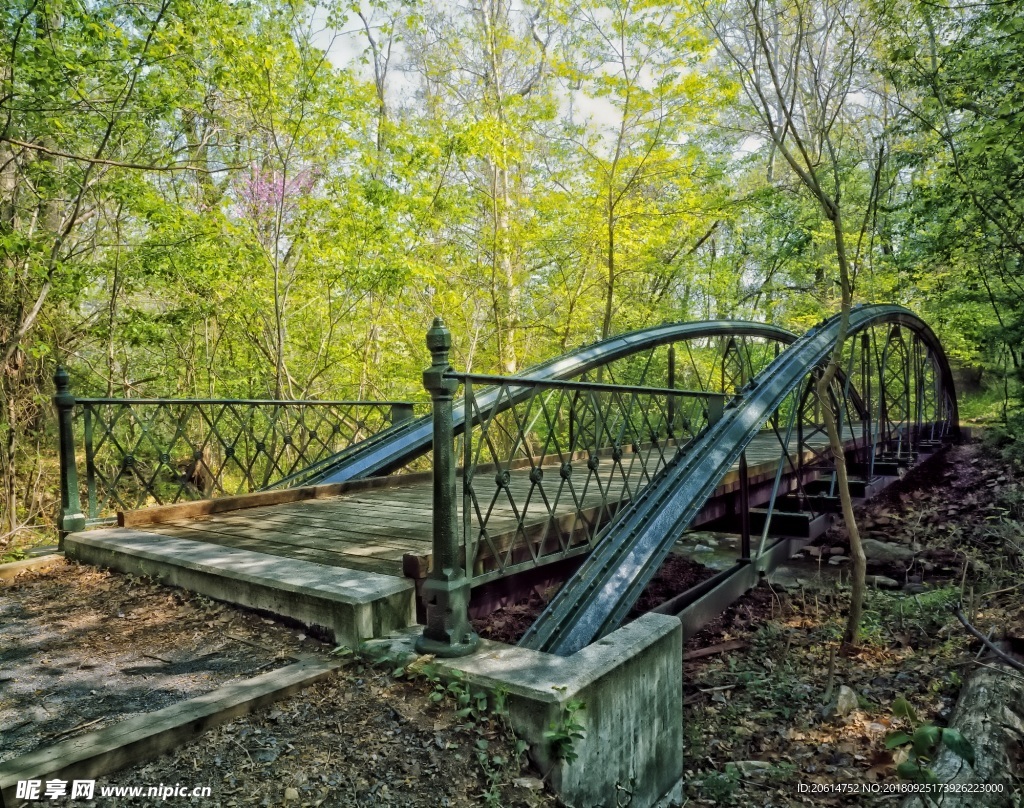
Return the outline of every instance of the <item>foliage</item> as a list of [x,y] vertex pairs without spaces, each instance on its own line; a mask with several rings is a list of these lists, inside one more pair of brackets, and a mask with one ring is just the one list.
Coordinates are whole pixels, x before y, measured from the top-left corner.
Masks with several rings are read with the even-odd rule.
[[24,560],[29,557],[27,551],[21,548],[17,548],[1,553],[0,554],[0,564],[4,564]]
[[[856,301],[898,301],[922,311],[957,361],[979,368],[995,383],[1009,443],[1019,436],[1022,311],[1020,222],[1022,30],[1010,4],[936,6],[923,0],[800,0],[807,17],[834,20],[832,47],[856,47],[856,65],[828,59],[834,89],[815,100],[808,69],[780,76],[824,139],[805,139],[813,178],[843,205],[838,228],[825,205],[799,192],[800,174],[781,155],[793,133],[776,142],[751,116],[750,78],[724,57],[761,5],[734,0],[439,3],[435,0],[375,0],[371,2],[151,0],[133,4],[12,1],[0,17],[0,463],[0,548],[50,522],[58,499],[51,381],[57,364],[68,365],[76,393],[115,396],[406,398],[422,395],[423,331],[437,313],[453,328],[455,366],[497,372],[515,371],[603,335],[664,320],[750,316],[801,330],[837,308],[838,243],[846,243]],[[799,29],[792,5],[779,4],[779,34]],[[794,65],[818,58],[807,49],[793,51]]]
[[893,705],[893,715],[906,721],[910,726],[910,732],[899,731],[889,734],[886,739],[886,748],[891,750],[900,748],[904,750],[906,758],[897,764],[897,773],[902,779],[922,783],[936,783],[937,779],[931,769],[926,765],[933,760],[938,752],[939,746],[943,744],[970,764],[974,765],[974,753],[972,745],[955,729],[939,727],[929,722],[921,722],[918,718],[915,710],[903,697],[896,699]]
[[557,760],[563,760],[570,764],[577,759],[578,755],[575,749],[575,743],[583,738],[585,734],[585,728],[578,718],[578,714],[585,709],[585,703],[579,699],[571,699],[562,706],[560,715],[557,720],[552,722],[549,727],[544,733],[543,737],[551,746],[552,755]]

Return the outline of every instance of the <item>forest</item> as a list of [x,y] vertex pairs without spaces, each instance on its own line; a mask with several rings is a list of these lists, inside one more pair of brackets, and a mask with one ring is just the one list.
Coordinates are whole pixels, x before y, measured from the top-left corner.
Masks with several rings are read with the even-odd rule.
[[742,317],[804,330],[850,302],[900,302],[932,324],[958,370],[962,417],[996,423],[1010,443],[1023,434],[1021,356],[1024,332],[1024,20],[1018,0],[473,0],[339,0],[332,2],[269,0],[9,0],[0,17],[0,550],[51,540],[59,498],[53,376],[63,365],[81,396],[423,400],[424,334],[434,316],[443,316],[455,338],[453,362],[460,370],[509,374],[598,338],[663,321]]

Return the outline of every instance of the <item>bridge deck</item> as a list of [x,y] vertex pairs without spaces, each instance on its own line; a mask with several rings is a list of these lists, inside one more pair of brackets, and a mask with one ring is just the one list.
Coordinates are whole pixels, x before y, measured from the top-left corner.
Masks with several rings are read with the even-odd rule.
[[[421,478],[406,482],[400,477],[385,487],[369,488],[328,498],[246,508],[230,512],[195,518],[181,518],[145,525],[146,532],[334,566],[398,576],[405,574],[422,577],[430,566],[432,494],[430,481]],[[747,449],[749,475],[761,478],[774,476],[780,454],[779,440],[771,433],[757,436]],[[487,527],[491,536],[499,543],[504,532],[509,539],[518,527],[518,520],[506,501],[497,503]],[[639,468],[627,477],[609,464],[601,476],[607,502],[618,502],[627,483],[631,486],[640,480]],[[527,469],[512,471],[510,488],[517,503],[523,502],[530,485]],[[602,496],[592,481],[589,492],[576,491],[584,507],[600,508]],[[535,519],[530,511],[523,527],[542,526],[548,519],[547,510],[537,508]],[[736,466],[720,485],[717,494],[736,488]],[[571,513],[572,498],[566,491],[555,513]],[[826,444],[823,438],[809,443],[817,448]],[[845,437],[849,443],[855,436],[849,427]]]

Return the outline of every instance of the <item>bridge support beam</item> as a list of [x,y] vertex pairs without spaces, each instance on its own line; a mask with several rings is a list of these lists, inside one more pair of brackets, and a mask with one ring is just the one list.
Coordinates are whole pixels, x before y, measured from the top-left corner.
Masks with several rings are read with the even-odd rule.
[[424,386],[431,395],[433,415],[433,567],[421,589],[426,612],[426,625],[415,646],[418,652],[444,658],[464,656],[473,653],[479,645],[479,637],[473,630],[468,617],[470,583],[459,561],[456,501],[456,475],[454,446],[453,399],[459,382],[444,375],[450,371],[449,356],[452,343],[451,334],[440,318],[436,318],[426,337],[433,363],[423,373]]

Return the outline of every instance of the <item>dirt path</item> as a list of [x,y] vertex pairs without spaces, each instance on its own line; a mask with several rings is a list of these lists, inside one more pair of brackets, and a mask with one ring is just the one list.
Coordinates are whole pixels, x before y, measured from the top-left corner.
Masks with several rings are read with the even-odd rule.
[[[300,631],[249,611],[124,575],[66,563],[45,573],[27,573],[0,588],[0,761],[196,696],[231,681],[247,678],[307,656],[327,656],[333,649]],[[429,684],[392,680],[390,672],[353,660],[336,676],[270,708],[218,728],[179,750],[98,780],[96,786],[173,785],[211,787],[211,805],[378,806],[466,806],[484,803],[530,806],[555,804],[536,775],[519,768],[514,741],[497,717],[477,723],[456,721],[452,705],[429,700]],[[98,798],[94,800],[56,800],[46,804],[92,805],[152,805],[154,799]]]

